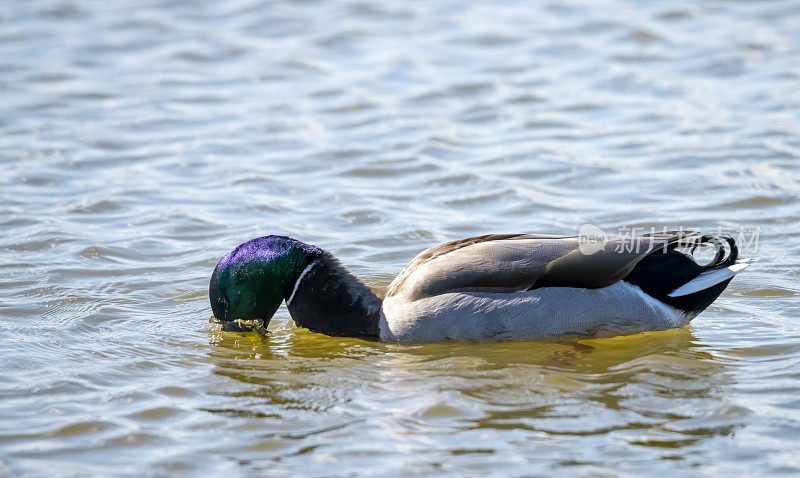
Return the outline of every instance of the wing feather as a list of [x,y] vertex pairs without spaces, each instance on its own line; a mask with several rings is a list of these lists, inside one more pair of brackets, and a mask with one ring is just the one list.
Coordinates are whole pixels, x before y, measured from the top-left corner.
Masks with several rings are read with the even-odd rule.
[[386,296],[403,295],[410,301],[450,292],[463,291],[512,292],[543,287],[567,287],[598,288],[610,285],[624,278],[643,257],[660,248],[669,246],[697,233],[682,231],[668,232],[608,240],[592,254],[587,254],[581,247],[580,237],[520,234],[504,234],[480,236],[447,243],[425,250],[413,259],[388,287]]

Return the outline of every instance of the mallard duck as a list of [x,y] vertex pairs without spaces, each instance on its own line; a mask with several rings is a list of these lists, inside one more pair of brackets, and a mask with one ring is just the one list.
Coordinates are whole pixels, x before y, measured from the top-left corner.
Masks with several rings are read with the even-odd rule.
[[[734,275],[751,262],[738,260],[736,243],[731,237],[676,231],[606,240],[589,248],[583,246],[582,237],[521,234],[486,235],[450,242],[425,250],[414,258],[383,292],[369,289],[325,250],[289,237],[274,235],[256,238],[239,245],[220,260],[211,276],[209,294],[213,313],[226,330],[242,330],[255,323],[263,329],[284,300],[296,325],[325,335],[359,337],[389,342],[492,341],[536,339],[561,336],[609,336],[682,327],[712,303],[726,287]],[[715,246],[716,255],[708,264],[700,265],[691,254],[700,246]]]

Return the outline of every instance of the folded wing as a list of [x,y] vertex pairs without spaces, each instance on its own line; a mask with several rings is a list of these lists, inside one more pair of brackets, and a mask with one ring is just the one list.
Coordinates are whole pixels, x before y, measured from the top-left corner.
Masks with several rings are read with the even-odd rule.
[[414,258],[389,286],[386,296],[404,295],[407,300],[416,300],[445,293],[463,291],[512,292],[543,287],[565,287],[598,288],[613,284],[628,275],[640,260],[655,251],[696,235],[694,232],[674,231],[609,240],[583,248],[579,236],[559,236],[516,234],[480,236],[443,244],[424,251]]

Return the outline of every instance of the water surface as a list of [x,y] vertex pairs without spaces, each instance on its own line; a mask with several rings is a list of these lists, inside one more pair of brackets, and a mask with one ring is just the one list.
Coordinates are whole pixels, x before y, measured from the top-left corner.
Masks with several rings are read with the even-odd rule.
[[[798,212],[800,139],[800,1],[639,2],[635,1],[387,2],[349,1],[88,2],[64,1],[3,2],[0,12],[0,474],[164,474],[385,475],[543,475],[556,471],[586,476],[667,472],[683,475],[800,474],[800,306],[800,222]],[[494,344],[393,345],[326,337],[294,328],[285,308],[279,310],[266,337],[222,332],[209,322],[207,283],[217,259],[240,242],[263,234],[286,234],[328,249],[372,286],[386,285],[412,255],[436,243],[491,232],[575,233],[587,222],[613,233],[621,227],[675,227],[759,231],[758,264],[735,279],[719,300],[685,329],[610,339]]]

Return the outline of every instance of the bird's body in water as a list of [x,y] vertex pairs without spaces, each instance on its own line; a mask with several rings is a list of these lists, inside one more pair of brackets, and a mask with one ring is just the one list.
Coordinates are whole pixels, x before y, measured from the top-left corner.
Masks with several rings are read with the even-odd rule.
[[[264,236],[241,244],[219,261],[210,281],[210,299],[214,316],[222,322],[224,330],[241,330],[248,323],[265,327],[284,299],[295,324],[326,335],[360,337],[390,342],[489,341],[533,339],[562,336],[608,336],[684,326],[718,297],[735,274],[750,262],[737,262],[738,252],[733,239],[682,232],[668,232],[607,241],[589,252],[581,247],[580,237],[516,234],[480,236],[447,243],[427,250],[415,257],[380,296],[367,287],[324,250],[285,236]],[[718,253],[707,265],[699,265],[690,254],[700,245],[713,245]]]

